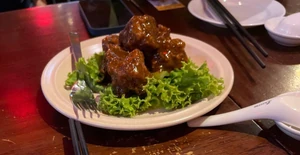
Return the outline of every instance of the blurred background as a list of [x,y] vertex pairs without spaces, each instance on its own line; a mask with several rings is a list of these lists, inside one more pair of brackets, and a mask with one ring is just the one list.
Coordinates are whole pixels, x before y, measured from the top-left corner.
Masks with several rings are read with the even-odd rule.
[[75,0],[0,0],[0,12],[4,12],[16,10],[27,8],[29,8],[39,6],[43,6],[52,4],[61,3],[68,3],[66,2],[77,1]]

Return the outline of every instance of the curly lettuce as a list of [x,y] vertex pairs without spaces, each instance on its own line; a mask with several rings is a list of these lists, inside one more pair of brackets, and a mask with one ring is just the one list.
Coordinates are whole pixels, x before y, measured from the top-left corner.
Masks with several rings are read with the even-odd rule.
[[138,113],[146,110],[153,105],[149,102],[145,102],[145,99],[141,99],[141,98],[137,96],[127,97],[123,96],[119,98],[114,94],[111,86],[109,86],[101,92],[100,93],[100,97],[98,107],[102,112],[112,115],[122,116],[129,117],[135,116]]
[[99,69],[104,57],[104,52],[99,52],[101,53],[96,53],[86,61],[84,58],[79,58],[77,63],[76,64],[76,70],[70,73],[68,73],[68,77],[65,81],[65,86],[70,87],[75,83],[78,79],[83,80],[86,82],[88,87],[92,89],[93,92],[97,92],[97,93],[101,90],[101,86],[100,83],[104,78],[104,74],[100,72],[100,69]]
[[104,78],[104,74],[100,72],[100,67],[104,57],[104,52],[94,54],[91,58],[85,60],[84,58],[80,58],[76,64],[76,70],[68,74],[68,77],[65,81],[65,85],[70,87],[79,79],[85,81],[88,87],[92,89],[93,92],[101,94],[97,108],[104,113],[112,115],[128,117],[132,117],[147,110],[157,108],[164,108],[168,110],[183,108],[195,102],[195,101],[203,99],[211,95],[216,96],[220,94],[224,88],[224,83],[223,79],[214,77],[209,71],[206,62],[199,67],[190,60],[187,62],[183,62],[183,66],[170,72],[165,71],[161,72],[153,73],[152,76],[147,78],[147,84],[143,86],[145,93],[144,99],[138,96],[125,97],[125,95],[119,97],[114,94],[111,84],[105,87],[101,85],[101,82]]
[[182,68],[173,70],[169,73],[165,72],[158,73],[154,73],[152,77],[148,78],[147,83],[143,88],[146,93],[146,98],[141,98],[137,96],[127,97],[123,96],[119,98],[113,93],[111,85],[100,91],[100,98],[98,108],[107,114],[121,116],[130,117],[134,116],[151,108],[155,108],[160,107],[170,110],[186,107],[196,101],[207,97],[211,95],[217,96],[221,93],[224,88],[224,84],[223,79],[214,77],[213,75],[209,73],[209,69],[206,63],[204,63],[198,68],[193,62],[189,60],[187,63],[183,62]]

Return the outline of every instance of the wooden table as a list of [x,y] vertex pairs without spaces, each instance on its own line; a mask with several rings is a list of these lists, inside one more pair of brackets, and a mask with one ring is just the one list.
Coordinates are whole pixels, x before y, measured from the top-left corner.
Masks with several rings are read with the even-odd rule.
[[[80,16],[77,3],[75,2],[3,13],[0,13],[0,84],[0,125],[0,154],[73,154],[67,118],[62,115],[52,108],[46,100],[41,90],[40,83],[41,74],[45,66],[50,59],[63,49],[69,46],[68,31],[79,31],[81,40],[86,40],[90,37]],[[90,154],[146,154],[150,155],[171,154],[191,155],[208,154],[300,154],[300,142],[293,139],[281,132],[272,120],[257,120],[209,128],[189,128],[186,124],[182,124],[166,128],[146,131],[117,131],[101,129],[83,125],[83,128]],[[193,37],[204,41],[220,50],[229,60],[233,67],[235,75],[235,82],[229,96],[220,105],[209,114],[222,113],[245,107],[285,92],[299,90],[300,84],[300,47],[290,48],[278,45],[269,37],[263,26],[249,29],[251,33],[269,53],[269,58],[261,58],[268,64],[264,70],[259,67],[230,32],[226,29],[218,28],[198,20],[189,13],[186,7],[181,9],[159,12],[146,1],[137,1],[142,11],[155,17],[157,22],[171,28],[173,32]],[[284,0],[280,2],[286,7],[288,13],[300,11],[300,6],[296,0]],[[132,3],[123,0],[135,14],[142,14]],[[181,1],[187,7],[188,1]]]

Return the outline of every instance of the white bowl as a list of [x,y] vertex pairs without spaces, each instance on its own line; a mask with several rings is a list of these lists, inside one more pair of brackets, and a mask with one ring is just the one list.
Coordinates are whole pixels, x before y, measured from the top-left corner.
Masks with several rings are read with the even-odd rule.
[[276,124],[280,130],[289,136],[299,141],[300,141],[300,129],[289,125],[285,124],[284,123],[275,121]]
[[[290,125],[277,121],[275,121],[276,124],[279,129],[286,134],[291,137],[299,141],[300,141],[300,129],[296,127]],[[295,92],[290,92],[279,95],[281,96],[287,95],[296,96],[300,96],[300,91],[293,91]],[[297,119],[299,118],[294,118]]]
[[288,34],[278,30],[280,29],[278,28],[277,28],[286,17],[275,17],[277,18],[268,19],[264,25],[272,39],[279,44],[286,46],[296,46],[300,45],[300,36]]
[[287,34],[285,35],[300,37],[300,11],[299,13],[295,13],[290,15],[286,17],[276,26],[275,31],[280,33],[283,34]]
[[[246,20],[264,11],[274,0],[219,0],[220,3],[236,18],[239,22],[242,21]],[[207,10],[215,19],[219,19],[219,18],[214,12],[212,8],[207,4],[207,0],[205,0],[204,3]]]

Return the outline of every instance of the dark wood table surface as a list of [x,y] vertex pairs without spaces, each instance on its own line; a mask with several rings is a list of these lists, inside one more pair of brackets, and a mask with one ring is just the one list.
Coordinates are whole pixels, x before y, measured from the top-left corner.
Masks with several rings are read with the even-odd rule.
[[[40,82],[43,69],[50,59],[63,49],[69,46],[68,31],[79,31],[81,41],[91,38],[80,16],[77,2],[52,5],[36,8],[0,13],[0,125],[0,154],[74,154],[71,141],[67,118],[52,108],[46,100],[41,90]],[[255,120],[217,127],[201,128],[190,128],[183,124],[165,128],[146,131],[118,131],[102,129],[82,125],[90,154],[105,154],[110,155],[117,154],[146,154],[150,155],[171,154],[191,155],[208,154],[300,154],[300,142],[293,139],[281,132],[272,120]],[[233,66],[235,77],[234,85],[228,97],[216,108],[208,114],[222,113],[235,110],[244,107],[289,91],[300,90],[300,47],[291,48],[278,45],[269,37],[263,26],[247,29],[269,53],[269,58],[262,58],[267,66],[264,70],[259,67],[235,38],[228,30],[212,26],[193,17],[186,8],[159,12],[146,1],[137,1],[140,11],[129,1],[123,0],[136,15],[145,13],[154,16],[159,23],[171,28],[173,32],[199,39],[215,47],[225,55]],[[298,0],[282,0],[281,2],[286,8],[288,14],[300,11],[300,6]],[[183,0],[182,2],[186,7],[189,2]]]

